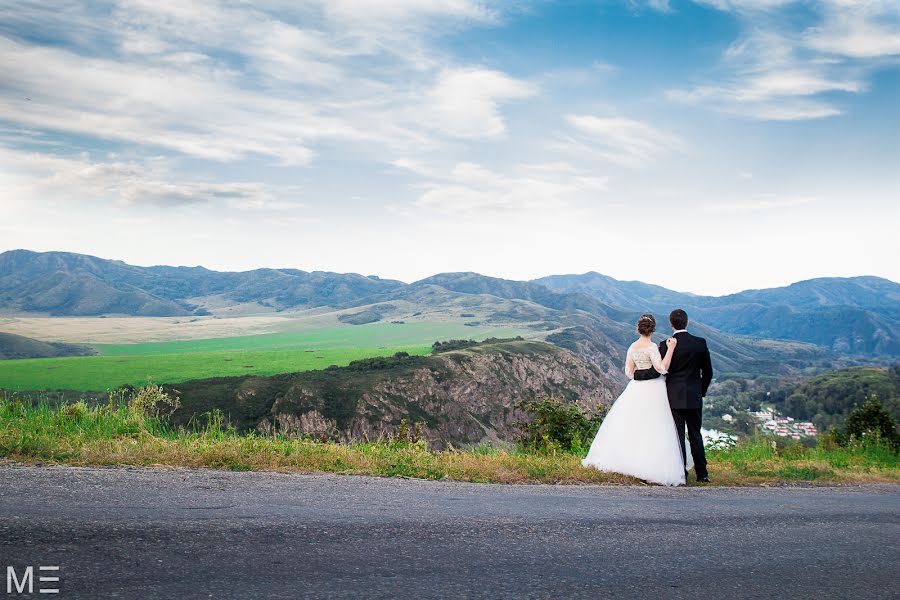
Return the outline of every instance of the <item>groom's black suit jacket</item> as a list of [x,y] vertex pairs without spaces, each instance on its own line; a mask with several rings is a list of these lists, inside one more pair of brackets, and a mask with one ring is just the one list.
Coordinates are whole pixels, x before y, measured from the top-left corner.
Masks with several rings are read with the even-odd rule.
[[[710,355],[705,339],[692,335],[687,332],[679,332],[674,335],[678,342],[667,374],[666,385],[671,409],[702,409],[702,398],[705,397],[713,377],[713,373]],[[659,345],[661,355],[665,358],[668,348],[663,340]]]

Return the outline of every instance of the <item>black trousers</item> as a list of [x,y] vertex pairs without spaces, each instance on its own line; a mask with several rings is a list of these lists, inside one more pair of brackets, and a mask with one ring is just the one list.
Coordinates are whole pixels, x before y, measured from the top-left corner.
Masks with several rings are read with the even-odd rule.
[[674,419],[683,457],[686,464],[686,453],[684,433],[686,425],[691,452],[695,467],[695,472],[698,479],[708,477],[707,463],[701,431],[702,409],[670,409]]

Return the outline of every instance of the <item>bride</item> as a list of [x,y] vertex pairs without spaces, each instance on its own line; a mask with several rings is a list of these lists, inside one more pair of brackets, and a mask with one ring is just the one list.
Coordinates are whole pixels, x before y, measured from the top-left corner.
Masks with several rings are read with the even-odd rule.
[[[651,339],[656,323],[652,315],[645,314],[637,321],[637,330],[641,337],[628,348],[625,371],[631,381],[612,407],[600,427],[587,455],[581,464],[604,471],[621,473],[651,482],[671,486],[685,484],[685,465],[667,395],[664,375],[668,371],[677,343],[675,338],[666,339],[668,350],[664,359]],[[636,370],[644,371],[640,380],[635,379]]]

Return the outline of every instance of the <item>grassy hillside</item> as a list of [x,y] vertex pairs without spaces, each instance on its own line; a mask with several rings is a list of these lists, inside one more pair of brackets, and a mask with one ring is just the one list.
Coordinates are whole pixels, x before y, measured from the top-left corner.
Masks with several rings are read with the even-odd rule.
[[[719,379],[712,385],[704,404],[704,420],[713,419],[712,427],[738,433],[753,432],[760,423],[745,413],[774,408],[777,414],[794,418],[800,421],[812,421],[821,433],[832,427],[843,429],[847,417],[854,406],[862,406],[872,395],[876,395],[881,404],[900,422],[900,364],[889,368],[877,367],[855,367],[836,369],[805,377],[794,375],[780,377],[768,375],[754,378],[730,375]],[[724,423],[719,417],[727,413],[738,417],[733,423]]]
[[900,421],[900,365],[889,369],[862,367],[844,369],[826,373],[810,378],[787,392],[783,408],[784,412],[799,419],[813,421],[820,429],[824,430],[831,426],[842,426],[851,409],[856,405],[862,405],[874,393],[881,402],[893,415],[896,420]]

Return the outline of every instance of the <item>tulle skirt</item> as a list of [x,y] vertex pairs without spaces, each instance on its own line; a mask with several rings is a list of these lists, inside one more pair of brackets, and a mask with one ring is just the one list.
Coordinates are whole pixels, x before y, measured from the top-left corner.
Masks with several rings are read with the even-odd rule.
[[[629,475],[650,482],[671,486],[685,485],[685,466],[666,392],[665,377],[644,381],[631,381],[613,405],[600,427],[586,458],[582,462],[583,466]],[[692,467],[690,458],[688,468]]]

